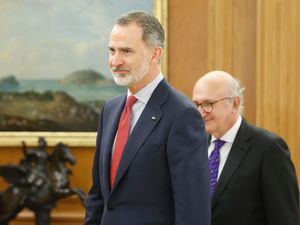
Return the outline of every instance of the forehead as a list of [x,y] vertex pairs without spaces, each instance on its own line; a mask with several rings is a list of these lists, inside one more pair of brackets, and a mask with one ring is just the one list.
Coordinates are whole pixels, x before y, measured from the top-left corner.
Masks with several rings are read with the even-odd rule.
[[212,100],[216,100],[220,98],[226,97],[228,91],[227,87],[228,87],[225,81],[220,79],[200,79],[196,84],[193,91],[193,100],[202,101]]
[[143,33],[143,31],[141,27],[140,27],[135,23],[129,23],[131,24],[124,25],[120,25],[116,24],[112,29],[110,36],[109,43],[109,45],[135,45],[138,43],[143,43],[142,37]]

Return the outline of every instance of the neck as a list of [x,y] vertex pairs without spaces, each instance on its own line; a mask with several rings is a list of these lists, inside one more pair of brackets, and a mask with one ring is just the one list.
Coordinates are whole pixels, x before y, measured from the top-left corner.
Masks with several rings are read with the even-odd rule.
[[149,71],[149,74],[148,74],[141,80],[135,84],[129,87],[128,88],[133,95],[150,83],[159,75],[160,71],[160,67],[158,66],[157,68],[153,68],[153,70]]
[[239,114],[236,115],[236,116],[232,118],[232,119],[225,128],[221,131],[217,133],[213,133],[213,136],[218,139],[220,138],[226,133],[234,126],[237,121],[239,117]]

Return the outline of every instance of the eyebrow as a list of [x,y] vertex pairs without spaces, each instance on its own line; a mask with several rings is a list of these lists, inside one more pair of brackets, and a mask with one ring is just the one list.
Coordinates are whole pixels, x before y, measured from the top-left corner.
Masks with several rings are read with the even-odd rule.
[[191,101],[194,102],[192,103],[198,107],[200,104],[204,104],[202,103],[204,102],[200,103],[199,101],[195,100]]
[[205,102],[206,102],[210,103],[216,101],[212,99],[207,99],[202,101],[198,100],[192,100],[193,103],[197,104],[201,104]]
[[118,49],[121,49],[119,50],[126,51],[134,51],[134,49],[129,47],[122,47]]
[[117,49],[123,51],[134,51],[134,49],[129,47],[118,47],[116,48],[112,46],[108,46],[108,49],[111,50],[116,50]]

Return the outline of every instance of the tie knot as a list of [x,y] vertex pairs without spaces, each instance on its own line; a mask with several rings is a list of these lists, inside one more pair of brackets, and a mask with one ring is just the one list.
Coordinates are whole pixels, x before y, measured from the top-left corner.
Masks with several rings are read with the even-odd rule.
[[225,143],[225,141],[218,139],[217,139],[213,142],[215,143],[215,147],[213,148],[217,149],[220,149]]
[[134,105],[135,103],[137,100],[137,99],[134,95],[132,95],[128,97],[126,101],[126,107],[132,107],[133,103]]

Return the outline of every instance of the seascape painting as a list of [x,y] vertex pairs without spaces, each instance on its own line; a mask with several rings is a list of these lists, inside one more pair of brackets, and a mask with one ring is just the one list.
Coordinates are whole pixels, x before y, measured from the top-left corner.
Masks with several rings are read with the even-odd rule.
[[125,12],[137,9],[153,13],[153,1],[149,0],[54,0],[0,0],[0,132],[19,132],[23,131],[34,132],[44,131],[49,132],[93,132],[97,131],[99,113],[104,102],[108,99],[125,92],[126,88],[115,85],[107,63],[108,51],[107,45],[110,31],[117,16]]

